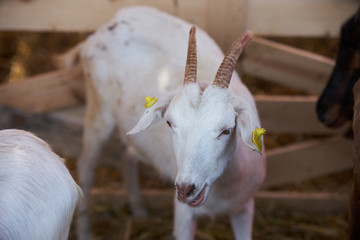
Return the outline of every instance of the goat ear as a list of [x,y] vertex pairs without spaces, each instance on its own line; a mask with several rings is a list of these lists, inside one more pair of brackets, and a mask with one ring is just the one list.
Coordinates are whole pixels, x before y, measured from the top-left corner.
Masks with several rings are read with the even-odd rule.
[[[256,128],[260,128],[260,122],[256,111],[248,102],[241,98],[234,98],[233,101],[234,108],[237,115],[236,124],[236,129],[238,134],[240,134],[242,139],[244,143],[252,149],[260,154],[262,153],[262,145],[259,150],[258,148],[253,140],[253,133]],[[260,139],[262,138],[261,136]]]
[[165,94],[159,98],[159,100],[153,105],[147,109],[145,111],[138,122],[135,127],[128,132],[127,131],[126,135],[130,135],[139,133],[151,126],[151,125],[156,123],[160,120],[161,120],[175,94],[175,92],[170,92],[166,94]]

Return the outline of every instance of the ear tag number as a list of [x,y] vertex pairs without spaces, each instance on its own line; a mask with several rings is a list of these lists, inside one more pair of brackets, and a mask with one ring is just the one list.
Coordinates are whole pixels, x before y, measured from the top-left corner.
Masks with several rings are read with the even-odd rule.
[[256,128],[253,132],[252,136],[252,140],[258,149],[261,155],[262,151],[262,145],[261,136],[265,134],[266,132],[267,131],[263,128],[259,129],[260,128]]
[[151,96],[146,96],[148,97],[145,97],[146,104],[145,105],[144,104],[145,108],[149,108],[150,107],[155,103],[156,103],[158,99],[156,97],[152,98]]

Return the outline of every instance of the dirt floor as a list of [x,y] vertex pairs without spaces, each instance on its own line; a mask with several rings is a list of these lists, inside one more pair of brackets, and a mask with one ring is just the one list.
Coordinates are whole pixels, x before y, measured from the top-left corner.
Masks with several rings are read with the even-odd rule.
[[[167,196],[166,200],[162,200],[158,202],[147,202],[145,204],[149,214],[148,218],[133,218],[130,213],[127,205],[122,203],[117,203],[112,201],[92,203],[90,215],[92,225],[92,233],[95,239],[132,239],[136,240],[155,239],[172,239],[173,219],[173,200]],[[347,212],[334,214],[320,214],[308,213],[300,211],[291,211],[287,209],[274,209],[268,206],[267,207],[261,206],[256,208],[254,219],[254,227],[253,234],[254,240],[283,240],[288,239],[311,240],[339,240],[346,239],[347,229]],[[298,192],[327,191],[331,191],[336,190],[343,193],[349,193],[351,184],[350,180],[352,175],[350,171],[345,171],[340,173],[321,178],[315,179],[281,187],[276,189],[276,191],[294,191]],[[200,219],[196,233],[196,239],[203,240],[219,239],[217,240],[234,239],[228,217],[220,217],[215,219],[206,218]],[[94,188],[103,188],[116,190],[122,188],[122,179],[119,169],[112,169],[106,166],[100,166],[97,170],[95,184]],[[161,179],[157,178],[156,173],[148,167],[141,165],[141,186],[145,189],[150,189],[173,190],[171,184],[163,182]],[[76,239],[74,225],[69,239]],[[73,162],[70,159],[69,168],[74,170]]]
[[[51,56],[62,52],[87,37],[87,33],[70,34],[52,33],[0,33],[0,81],[5,83],[18,81],[24,77],[55,69],[55,65],[51,61]],[[172,231],[173,205],[171,197],[161,202],[145,202],[149,213],[149,218],[133,218],[126,204],[119,204],[113,201],[92,202],[91,207],[91,220],[94,239],[132,239],[136,240],[145,239],[172,239]],[[347,212],[323,215],[280,209],[275,210],[270,207],[263,208],[257,207],[255,212],[253,237],[257,240],[283,240],[287,239],[316,240],[324,239],[329,240],[333,239],[339,240],[346,239],[347,229]],[[329,191],[350,194],[352,174],[350,170],[319,178],[278,187],[271,190],[278,191],[293,191],[300,192]],[[196,239],[233,239],[229,219],[222,217],[215,219],[204,218],[199,221]],[[273,40],[335,58],[337,39],[291,39],[277,38]],[[117,190],[123,187],[121,175],[121,171],[113,167],[101,165],[96,171],[95,188],[104,188]],[[300,91],[282,86],[270,84],[260,79],[254,79],[249,76],[243,76],[244,81],[253,94],[308,94]],[[141,182],[142,188],[168,190],[173,189],[172,184],[166,183],[159,179],[154,171],[148,167],[141,165]],[[269,148],[288,144],[319,136],[287,135],[266,135],[264,144]],[[67,163],[74,177],[76,176],[74,160],[69,159]],[[69,239],[76,239],[73,225]]]

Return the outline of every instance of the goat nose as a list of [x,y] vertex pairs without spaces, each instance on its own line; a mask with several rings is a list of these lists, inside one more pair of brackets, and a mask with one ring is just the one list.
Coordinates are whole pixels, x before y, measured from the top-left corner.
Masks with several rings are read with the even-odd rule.
[[182,202],[186,202],[186,201],[193,193],[195,189],[195,185],[181,184],[176,184],[177,194],[177,199]]

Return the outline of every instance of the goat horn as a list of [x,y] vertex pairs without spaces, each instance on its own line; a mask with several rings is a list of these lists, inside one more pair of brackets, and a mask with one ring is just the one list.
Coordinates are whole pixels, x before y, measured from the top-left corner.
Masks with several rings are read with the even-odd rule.
[[228,88],[235,66],[240,55],[245,47],[252,39],[254,35],[251,31],[246,31],[238,37],[232,45],[231,47],[224,58],[218,70],[213,83],[214,86],[222,88]]
[[189,35],[188,48],[187,58],[185,70],[184,84],[187,84],[191,82],[196,82],[197,78],[197,58],[196,39],[196,35],[195,37],[196,32],[196,28],[194,26],[192,27],[191,27]]

